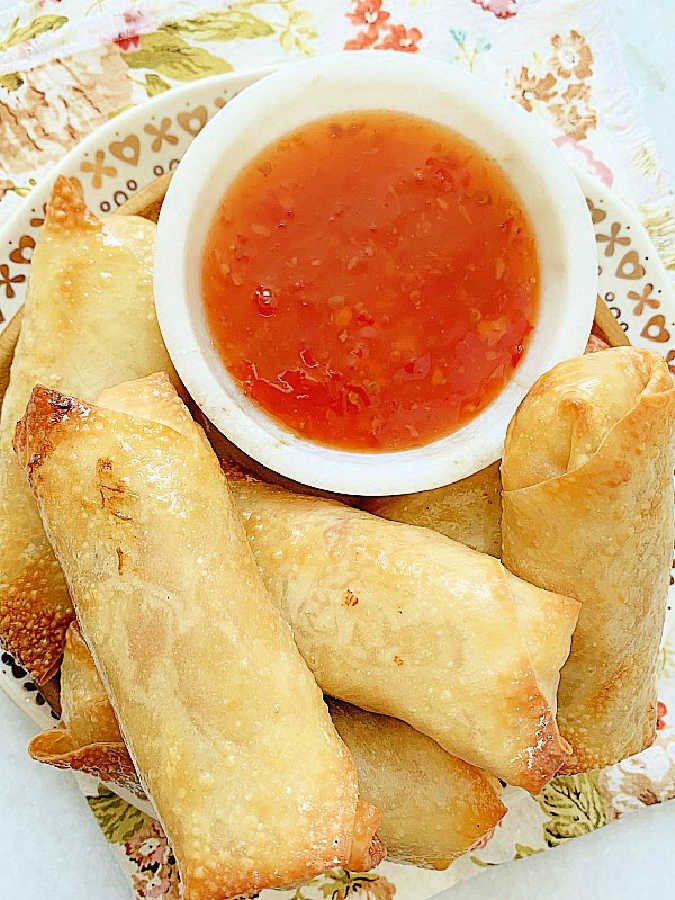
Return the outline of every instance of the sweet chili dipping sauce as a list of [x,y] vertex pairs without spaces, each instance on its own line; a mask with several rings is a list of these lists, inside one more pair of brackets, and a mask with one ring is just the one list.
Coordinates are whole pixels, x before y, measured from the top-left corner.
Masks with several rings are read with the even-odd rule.
[[203,296],[212,339],[227,369],[249,397],[296,434],[331,447],[362,451],[410,449],[450,433],[475,415],[500,392],[520,361],[536,315],[539,284],[537,249],[532,228],[505,173],[475,145],[441,125],[412,115],[374,111],[342,115],[314,121],[268,146],[240,174],[226,193],[210,231],[203,260]]

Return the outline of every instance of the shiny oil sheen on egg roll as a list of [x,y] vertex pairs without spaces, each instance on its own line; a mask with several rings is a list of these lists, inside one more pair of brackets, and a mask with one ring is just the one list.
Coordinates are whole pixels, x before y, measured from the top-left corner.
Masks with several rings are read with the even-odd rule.
[[36,505],[11,449],[15,426],[24,411],[34,384],[44,382],[58,390],[93,398],[106,386],[171,367],[155,317],[152,284],[154,225],[137,217],[114,216],[100,222],[84,205],[79,181],[58,176],[46,210],[45,222],[31,262],[29,284],[21,330],[0,417],[0,641],[42,685],[58,670],[66,629],[74,615],[65,580],[45,535]]
[[[185,897],[191,900],[217,900],[304,880],[352,859],[355,836],[365,844],[365,866],[382,858],[381,844],[371,841],[378,818],[359,797],[355,765],[333,726],[320,691],[297,650],[289,628],[267,596],[215,455],[164,376],[149,392],[159,411],[157,421],[91,405],[41,387],[35,388],[15,436],[17,456],[36,497],[45,528],[69,584],[82,631],[108,693],[142,785],[157,812],[177,857]],[[182,431],[186,416],[192,431]],[[170,394],[163,402],[162,384]]]
[[[377,835],[386,843],[388,858],[439,869],[447,866],[497,825],[506,811],[499,798],[494,779],[442,750],[435,742],[400,721],[371,713],[329,698],[328,705],[334,724],[357,765],[360,794],[382,813]],[[105,689],[76,624],[72,623],[67,634],[61,676],[63,716],[60,725],[35,737],[29,746],[30,755],[42,763],[79,770],[142,793]]]
[[[567,656],[578,609],[576,601],[540,591],[542,599],[532,612],[532,592],[506,571],[498,560],[470,549],[428,529],[394,523],[329,500],[299,495],[244,475],[236,465],[223,461],[230,485],[266,586],[292,628],[299,648],[324,691],[357,706],[403,720],[439,743],[446,751],[513,784],[536,792],[560,769],[567,751],[555,723],[555,697],[559,669]],[[552,611],[546,640],[535,648],[531,633],[541,631],[542,607]]]
[[510,570],[533,584],[578,598],[582,605],[569,657],[561,673],[557,712],[561,731],[573,747],[574,755],[566,762],[565,771],[576,772],[611,764],[650,745],[655,737],[656,711],[655,668],[663,624],[673,541],[672,439],[675,410],[675,389],[664,360],[648,350],[620,346],[561,363],[537,381],[514,416],[507,433],[502,468],[503,492],[503,559]]

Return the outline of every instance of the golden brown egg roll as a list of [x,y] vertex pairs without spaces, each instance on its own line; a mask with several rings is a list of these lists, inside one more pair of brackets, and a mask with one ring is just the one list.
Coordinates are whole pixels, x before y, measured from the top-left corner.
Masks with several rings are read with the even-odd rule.
[[[322,498],[297,495],[242,474],[236,466],[224,461],[229,483],[266,586],[293,630],[299,649],[325,692],[365,709],[399,718],[435,740],[449,753],[535,793],[559,770],[568,749],[558,733],[554,712],[558,672],[566,658],[578,610],[576,601],[544,592],[532,611],[532,590],[507,573],[498,560],[472,550],[430,530],[391,522]],[[549,628],[548,640],[530,648],[532,635],[545,629]],[[551,605],[551,623],[543,623],[542,610]]]
[[[360,794],[382,813],[377,835],[386,843],[388,858],[439,869],[444,868],[497,825],[506,811],[498,796],[494,779],[443,751],[435,742],[398,720],[370,713],[329,698],[328,705],[333,722],[357,765]],[[72,623],[67,633],[61,675],[64,720],[60,726],[35,737],[28,748],[34,759],[63,768],[74,768],[142,793],[104,686],[76,623]]]
[[39,683],[44,683],[57,671],[63,648],[65,630],[74,616],[65,581],[48,543],[34,502],[11,448],[16,423],[24,411],[33,386],[40,381],[79,396],[93,397],[106,386],[171,367],[154,313],[152,282],[154,225],[143,219],[118,216],[99,221],[84,205],[78,180],[58,177],[46,213],[45,224],[33,257],[22,325],[0,418],[0,638],[4,646],[24,665]]
[[[19,462],[29,478],[48,536],[68,581],[82,631],[107,690],[140,781],[159,816],[177,857],[186,899],[215,900],[305,880],[336,865],[353,864],[357,847],[365,866],[380,860],[383,848],[372,840],[378,815],[359,797],[355,764],[334,729],[321,693],[296,648],[290,630],[267,596],[217,460],[195,423],[191,434],[181,433],[183,409],[174,393],[177,427],[84,403],[38,386],[17,429],[15,443]],[[171,403],[162,405],[162,418],[171,416]]]
[[444,751],[431,739],[398,720],[369,712],[331,698],[328,707],[338,732],[350,750],[357,766],[361,792],[380,810],[381,818],[378,833],[386,845],[389,859],[442,870],[468,850],[500,822],[506,812],[495,788],[495,779]]
[[673,542],[672,441],[675,406],[675,390],[663,358],[643,349],[623,347],[597,352],[559,364],[536,382],[516,413],[507,432],[503,462],[503,559],[510,570],[533,584],[575,597],[583,603],[568,660],[562,670],[558,695],[558,714],[561,732],[571,744],[575,754],[566,762],[565,771],[576,772],[611,764],[648,746],[654,740],[656,716],[655,665],[663,624]]
[[407,495],[367,498],[360,504],[363,509],[390,520],[429,528],[462,543],[478,551],[496,557],[501,557],[501,484],[499,472],[499,460],[484,469],[451,485]]

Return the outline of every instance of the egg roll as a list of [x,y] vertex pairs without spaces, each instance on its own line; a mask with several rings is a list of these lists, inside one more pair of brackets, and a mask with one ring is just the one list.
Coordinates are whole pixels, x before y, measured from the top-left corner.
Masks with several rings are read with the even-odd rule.
[[328,707],[338,732],[350,750],[357,766],[361,792],[380,810],[381,820],[377,832],[386,845],[389,859],[442,870],[493,830],[507,812],[499,797],[495,779],[445,752],[431,739],[398,720],[369,712],[331,698]]
[[[444,868],[494,828],[505,814],[496,780],[443,751],[435,742],[400,721],[370,713],[328,697],[328,706],[334,725],[357,764],[360,795],[380,811],[381,819],[377,832],[386,845],[389,859],[437,869]],[[63,714],[61,725],[35,737],[29,746],[30,755],[40,762],[84,771],[142,794],[105,688],[75,622],[67,632],[61,675]]]
[[[383,854],[382,844],[374,837],[378,816],[359,795],[355,765],[333,726],[320,691],[295,646],[291,631],[267,596],[215,455],[194,422],[190,434],[183,433],[185,411],[175,393],[173,404],[159,402],[162,422],[110,410],[37,386],[14,436],[17,456],[34,493],[49,538],[69,584],[82,632],[109,696],[141,785],[158,814],[178,861],[185,899],[216,900],[305,880],[336,865],[377,863]],[[174,410],[177,427],[167,424]]]
[[74,615],[64,578],[47,540],[34,501],[11,449],[15,425],[25,410],[32,388],[39,380],[79,396],[93,397],[106,386],[171,367],[155,317],[152,287],[153,251],[155,226],[142,218],[115,216],[100,222],[85,206],[79,181],[61,176],[56,179],[41,235],[33,256],[23,320],[0,417],[0,641],[42,685],[58,671],[66,630]]
[[[560,769],[568,749],[558,733],[554,712],[558,673],[567,656],[578,610],[576,601],[539,590],[533,612],[531,589],[506,572],[498,560],[470,549],[428,529],[392,522],[326,499],[298,495],[243,474],[238,467],[224,459],[230,487],[268,591],[293,629],[298,647],[324,692],[364,709],[401,719],[439,743],[447,752],[525,789],[536,792]],[[539,646],[530,646],[545,625],[551,635]],[[542,610],[550,607],[551,621],[544,624]]]
[[496,557],[501,557],[501,484],[499,472],[499,460],[483,470],[450,485],[417,493],[394,496],[366,498],[361,505],[363,509],[390,520],[429,528],[464,544],[475,550]]
[[673,426],[675,414],[675,389],[664,360],[653,352],[631,347],[616,347],[560,363],[537,381],[522,403],[508,428],[502,465],[503,495],[503,560],[510,570],[533,584],[578,598],[582,605],[569,656],[561,673],[557,707],[560,730],[574,749],[563,770],[580,772],[612,764],[649,746],[655,738],[656,712],[655,667],[663,625],[673,543]]

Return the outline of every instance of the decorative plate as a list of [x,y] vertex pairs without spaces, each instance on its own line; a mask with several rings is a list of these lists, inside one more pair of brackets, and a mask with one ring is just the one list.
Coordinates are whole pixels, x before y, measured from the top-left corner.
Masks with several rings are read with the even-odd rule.
[[[671,721],[670,708],[675,714],[675,616],[672,612],[673,587],[659,661],[659,715],[656,742],[647,751],[597,773],[558,777],[536,798],[517,788],[506,788],[503,799],[510,810],[494,835],[442,873],[384,862],[375,872],[363,875],[336,870],[285,896],[294,900],[334,897],[340,900],[355,891],[382,900],[396,896],[410,900],[423,900],[490,865],[537,853],[594,830],[629,811],[675,798],[675,716]],[[143,106],[133,108],[99,129],[65,157],[49,179],[36,187],[0,233],[0,337],[24,302],[31,256],[43,221],[45,204],[54,177],[61,172],[81,179],[87,204],[100,215],[114,211],[153,179],[176,167],[185,150],[207,121],[235,95],[266,73],[262,72],[219,76],[159,95]],[[675,375],[675,302],[669,278],[636,214],[599,182],[581,170],[577,172],[594,223],[598,258],[599,292],[632,342],[662,352]],[[177,868],[171,850],[148,806],[141,810],[87,776],[78,775],[78,781],[104,833],[126,867],[138,898],[178,898]],[[43,729],[53,724],[52,714],[36,687],[7,653],[1,654],[0,685]],[[272,900],[283,894],[264,892]]]

